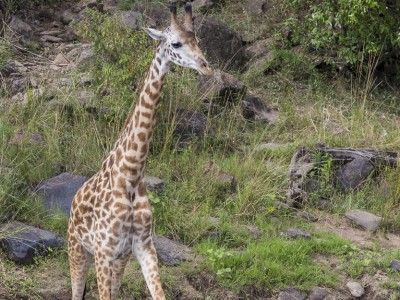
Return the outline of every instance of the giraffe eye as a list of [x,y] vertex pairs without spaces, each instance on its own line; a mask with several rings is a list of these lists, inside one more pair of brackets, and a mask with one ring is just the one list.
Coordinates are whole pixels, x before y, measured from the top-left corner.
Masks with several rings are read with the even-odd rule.
[[175,48],[179,48],[183,45],[179,42],[175,42],[177,43],[171,43],[171,45]]

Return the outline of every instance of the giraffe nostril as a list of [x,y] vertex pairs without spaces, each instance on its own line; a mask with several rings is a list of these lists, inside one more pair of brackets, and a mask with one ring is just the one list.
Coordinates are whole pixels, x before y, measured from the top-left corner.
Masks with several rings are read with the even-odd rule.
[[208,64],[207,63],[203,61],[201,64],[201,65],[203,68],[207,68],[208,66]]

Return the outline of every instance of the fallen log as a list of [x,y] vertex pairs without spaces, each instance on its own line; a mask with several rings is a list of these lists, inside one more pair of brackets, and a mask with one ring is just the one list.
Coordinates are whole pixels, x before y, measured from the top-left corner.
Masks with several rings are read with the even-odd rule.
[[289,186],[286,194],[287,198],[287,202],[290,206],[297,207],[301,207],[304,199],[307,194],[306,183],[311,171],[320,167],[315,159],[317,153],[319,152],[331,159],[332,163],[332,174],[334,179],[332,183],[346,191],[358,188],[367,178],[373,174],[378,174],[381,169],[387,167],[395,168],[397,165],[398,156],[396,152],[389,152],[366,149],[338,148],[332,148],[318,145],[315,149],[309,149],[301,148],[296,151],[293,156],[288,171]]

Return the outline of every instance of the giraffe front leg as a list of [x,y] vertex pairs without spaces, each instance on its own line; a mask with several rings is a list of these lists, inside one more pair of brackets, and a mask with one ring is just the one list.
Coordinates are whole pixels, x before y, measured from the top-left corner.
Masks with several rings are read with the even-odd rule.
[[135,230],[133,240],[133,251],[141,267],[145,280],[153,299],[158,300],[164,300],[165,298],[164,292],[161,284],[158,266],[158,260],[155,248],[153,244],[152,235],[152,212],[147,195],[136,197],[134,204],[134,222]]
[[130,256],[130,254],[127,256],[113,261],[112,270],[112,274],[111,299],[117,299],[118,294],[121,284],[122,276],[124,272],[126,265],[129,260]]
[[71,279],[72,291],[72,300],[81,300],[83,299],[86,280],[88,272],[92,259],[92,255],[81,245],[79,241],[74,235],[72,230],[68,230],[68,252],[70,268]]

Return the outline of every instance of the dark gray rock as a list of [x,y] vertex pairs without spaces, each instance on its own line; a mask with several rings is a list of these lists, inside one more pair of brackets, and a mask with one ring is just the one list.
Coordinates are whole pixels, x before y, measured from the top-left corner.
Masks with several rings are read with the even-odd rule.
[[64,11],[63,12],[61,15],[61,20],[64,25],[68,25],[70,23],[75,19],[77,18],[77,15],[73,13],[71,9],[68,9]]
[[243,97],[246,91],[246,87],[245,84],[233,76],[218,69],[214,70],[214,71],[212,76],[205,77],[201,77],[199,84],[199,91],[202,98],[219,104],[224,105],[229,102],[240,101]]
[[141,13],[133,11],[119,11],[116,15],[117,17],[121,22],[123,24],[127,27],[134,30],[137,30],[139,27],[140,22],[143,18]]
[[62,38],[50,35],[43,35],[43,37],[42,35],[40,39],[43,43],[44,42],[59,43],[63,41],[63,39]]
[[329,294],[327,290],[323,288],[317,287],[310,293],[309,298],[311,300],[322,300],[326,298]]
[[382,218],[365,211],[357,209],[345,213],[346,217],[358,225],[368,230],[373,230],[377,229],[380,225],[382,221]]
[[24,132],[20,131],[19,132],[15,132],[15,133],[10,142],[10,144],[15,145],[21,144],[25,142],[31,145],[40,145],[45,143],[45,140],[42,134],[38,133],[25,134]]
[[356,188],[360,186],[370,175],[374,167],[368,160],[360,158],[361,159],[355,159],[350,162],[346,164],[335,172],[335,177],[338,184],[344,191],[351,190]]
[[178,265],[185,261],[191,261],[195,258],[191,252],[190,248],[177,242],[161,236],[153,238],[154,245],[156,249],[159,259],[161,263],[166,265],[173,266]]
[[59,208],[65,215],[69,215],[72,201],[76,193],[88,178],[83,176],[75,175],[68,173],[62,173],[62,174],[47,180],[38,185],[35,191],[36,194],[43,195],[45,203],[45,207],[53,212]]
[[207,59],[212,65],[221,67],[224,69],[236,69],[240,67],[244,61],[244,51],[242,39],[239,34],[220,22],[214,20],[206,17],[196,17],[194,22],[197,35],[200,40],[200,47],[207,55]]
[[286,235],[290,238],[295,239],[300,238],[311,239],[311,234],[306,231],[302,229],[294,228],[288,228],[286,232]]
[[[92,46],[91,48],[90,44],[86,44],[82,45],[82,50],[78,57],[76,62],[78,66],[81,66],[86,64],[90,62],[94,54],[93,51]],[[68,55],[67,53],[67,57],[68,59]],[[71,53],[70,55],[72,56]]]
[[400,272],[400,261],[398,260],[392,260],[391,263],[391,268],[396,271]]
[[24,36],[29,37],[32,32],[32,29],[30,25],[24,22],[15,16],[13,16],[9,24],[10,29],[15,32]]
[[83,106],[87,106],[95,97],[95,93],[91,91],[83,90],[81,90],[76,92],[76,96],[79,103]]
[[0,226],[0,236],[6,237],[0,240],[0,244],[5,248],[8,258],[19,263],[30,264],[34,262],[34,258],[39,255],[45,255],[48,253],[48,249],[55,249],[60,248],[63,244],[63,240],[52,233],[48,231],[43,230],[17,222],[12,222],[12,223]]
[[224,0],[195,0],[190,2],[194,10],[198,10],[202,13],[206,13],[211,9],[217,7],[221,5],[226,1]]
[[9,85],[9,92],[13,95],[14,95],[20,92],[23,92],[28,85],[28,81],[27,78],[23,77],[25,78],[10,78]]
[[161,179],[156,177],[149,176],[145,176],[144,179],[145,184],[148,190],[153,191],[163,191],[165,186],[165,184],[164,180]]
[[133,11],[141,13],[145,25],[146,24],[150,27],[159,27],[164,28],[170,25],[170,14],[168,10],[167,9],[159,8],[154,5],[149,5],[146,3],[142,3],[138,1],[135,1],[132,10]]
[[248,231],[249,235],[252,239],[256,239],[260,238],[262,233],[260,229],[258,227],[251,225],[243,225],[243,229],[244,228]]
[[282,291],[279,295],[279,296],[278,300],[302,300],[306,299],[306,294],[297,290],[298,289],[290,288],[285,289],[287,290]]
[[208,129],[207,126],[207,118],[204,114],[200,112],[187,110],[183,109],[177,109],[175,116],[175,127],[173,133],[173,135],[177,138],[180,148],[184,147],[194,140],[203,138]]
[[252,14],[260,14],[266,12],[268,9],[272,7],[271,0],[270,1],[264,0],[248,0],[246,1],[247,7],[247,11]]
[[362,297],[365,293],[365,291],[363,287],[357,282],[348,282],[346,285],[350,292],[352,296],[359,298]]
[[315,215],[311,213],[303,211],[299,211],[297,214],[297,216],[298,216],[311,222],[317,222],[318,220],[318,216]]
[[257,97],[248,95],[244,97],[242,104],[243,111],[243,115],[246,119],[260,121],[264,121],[268,123],[274,123],[279,120],[278,112],[276,109],[269,107],[267,103],[263,100]]
[[246,57],[255,59],[260,57],[267,53],[271,48],[275,42],[274,38],[270,38],[268,39],[255,41],[253,44],[245,48],[245,51]]

